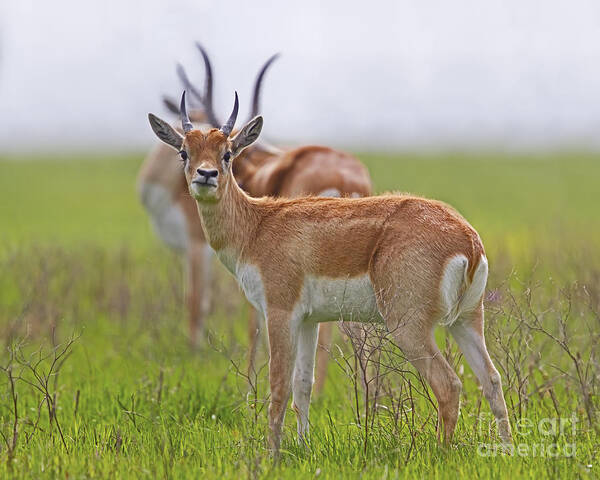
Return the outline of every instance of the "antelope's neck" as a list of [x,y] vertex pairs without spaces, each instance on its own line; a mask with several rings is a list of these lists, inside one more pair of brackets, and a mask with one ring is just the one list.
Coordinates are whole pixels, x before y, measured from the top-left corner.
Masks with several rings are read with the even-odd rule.
[[237,185],[232,175],[229,175],[221,200],[214,203],[198,203],[198,208],[205,233],[210,246],[218,253],[227,251],[227,255],[233,255],[236,259],[240,258],[248,245],[252,242],[256,235],[256,231],[260,222],[260,214],[252,201]]

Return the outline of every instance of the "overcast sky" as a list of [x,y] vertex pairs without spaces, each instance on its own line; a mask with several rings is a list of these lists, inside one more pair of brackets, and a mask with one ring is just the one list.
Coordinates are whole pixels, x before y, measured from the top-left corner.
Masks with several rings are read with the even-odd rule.
[[215,67],[217,113],[224,119],[229,113],[235,88],[240,93],[242,121],[247,116],[253,79],[262,62],[276,51],[283,54],[269,73],[263,94],[264,136],[275,142],[298,143],[316,142],[358,148],[541,148],[569,147],[600,148],[600,2],[580,0],[421,1],[351,1],[347,0],[259,1],[146,0],[142,2],[107,0],[4,0],[0,6],[0,151],[43,149],[143,149],[155,142],[145,117],[149,111],[168,117],[159,100],[162,93],[178,96],[182,93],[173,68],[181,61],[200,84],[203,78],[202,64],[193,44],[197,39],[205,44]]

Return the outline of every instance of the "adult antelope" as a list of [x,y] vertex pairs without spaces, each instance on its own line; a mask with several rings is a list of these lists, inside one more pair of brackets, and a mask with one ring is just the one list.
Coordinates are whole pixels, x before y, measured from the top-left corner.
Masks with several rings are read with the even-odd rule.
[[256,116],[232,136],[238,110],[237,92],[232,114],[220,129],[194,129],[186,113],[184,92],[181,102],[182,135],[166,122],[151,114],[148,119],[156,135],[181,155],[189,191],[196,201],[206,238],[222,262],[235,277],[250,302],[265,315],[269,337],[271,398],[269,407],[270,443],[275,453],[279,450],[282,426],[289,397],[292,391],[300,440],[306,437],[309,426],[309,409],[319,322],[334,321],[341,315],[350,315],[353,321],[375,322],[383,321],[408,359],[430,384],[438,403],[439,422],[447,442],[451,440],[458,417],[461,382],[436,345],[433,334],[436,324],[447,326],[479,380],[496,419],[501,440],[511,442],[511,432],[499,374],[487,352],[483,330],[483,296],[487,279],[488,265],[479,235],[454,209],[440,202],[408,195],[391,195],[362,198],[338,198],[306,197],[293,199],[251,198],[239,187],[233,176],[232,165],[243,150],[257,140],[263,125],[262,117]]
[[[336,197],[343,196],[358,197],[369,196],[372,192],[371,180],[367,169],[357,158],[347,153],[323,146],[306,146],[287,151],[279,150],[267,145],[257,142],[243,151],[240,158],[233,165],[233,173],[238,185],[252,197],[261,197],[265,196],[290,198],[309,195]],[[190,81],[183,68],[178,69],[179,77],[184,85],[201,105],[210,125],[215,128],[221,127],[213,108],[213,85],[212,66],[207,53],[201,45],[197,44],[205,64],[206,76],[205,93],[201,94]],[[317,369],[315,391],[320,393],[325,382],[333,324],[327,323],[319,327],[319,348],[316,361]],[[249,373],[253,373],[260,327],[256,312],[252,310],[249,317]],[[265,72],[278,55],[273,55],[263,66],[257,76],[253,93],[251,118],[255,117],[259,112],[260,89]],[[350,323],[348,327],[357,335],[363,335],[362,330],[354,328]]]
[[[342,196],[369,196],[372,190],[368,170],[352,155],[322,146],[307,146],[288,151],[278,150],[268,145],[256,143],[241,152],[241,156],[233,167],[233,174],[238,184],[251,196],[295,197],[303,195]],[[143,201],[165,243],[187,253],[188,277],[187,298],[190,326],[190,337],[195,344],[197,331],[201,328],[209,297],[210,280],[208,276],[209,260],[195,201],[189,194],[180,162],[174,160],[176,153],[169,147],[162,143],[147,157],[138,179],[139,190]],[[200,93],[189,80],[182,67],[178,67],[178,74],[186,89],[191,92],[201,107],[190,113],[191,120],[195,123],[207,123],[217,128],[221,126],[213,109],[213,70],[207,53],[201,45],[197,44],[205,66],[206,78],[204,92]],[[326,375],[328,359],[328,348],[331,342],[332,324],[324,324],[319,330],[319,350],[317,358],[316,392],[322,390]],[[249,319],[249,371],[253,372],[260,325],[253,310]],[[275,54],[264,64],[256,78],[253,91],[251,118],[258,114],[262,81],[267,70],[277,56]],[[172,102],[167,105],[171,111],[180,111]]]

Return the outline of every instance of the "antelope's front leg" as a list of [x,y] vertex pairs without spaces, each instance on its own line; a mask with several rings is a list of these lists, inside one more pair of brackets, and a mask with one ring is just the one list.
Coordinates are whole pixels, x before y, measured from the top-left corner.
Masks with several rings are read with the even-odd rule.
[[269,366],[271,397],[269,409],[270,446],[276,456],[278,455],[281,439],[282,427],[291,390],[292,370],[296,354],[298,320],[289,312],[278,309],[268,309],[267,319],[270,353],[270,359]]
[[247,371],[248,377],[252,382],[256,376],[256,365],[255,365],[258,343],[260,339],[260,333],[261,329],[260,326],[259,313],[250,305],[248,305],[249,310],[248,319],[248,336],[249,340],[248,359],[248,369]]
[[293,381],[293,407],[297,416],[298,440],[305,443],[309,428],[309,412],[310,402],[314,378],[314,370],[317,341],[319,329],[318,324],[305,320],[300,325],[298,329],[298,339]]

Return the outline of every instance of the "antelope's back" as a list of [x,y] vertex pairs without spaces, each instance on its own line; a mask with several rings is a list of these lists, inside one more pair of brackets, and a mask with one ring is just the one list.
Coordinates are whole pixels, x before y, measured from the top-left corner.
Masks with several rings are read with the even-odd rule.
[[273,161],[266,164],[256,171],[247,189],[252,196],[271,196],[291,198],[312,195],[336,197],[361,197],[371,195],[372,189],[371,181],[368,171],[364,165],[352,155],[326,147],[316,146],[306,146],[286,152]]

